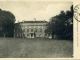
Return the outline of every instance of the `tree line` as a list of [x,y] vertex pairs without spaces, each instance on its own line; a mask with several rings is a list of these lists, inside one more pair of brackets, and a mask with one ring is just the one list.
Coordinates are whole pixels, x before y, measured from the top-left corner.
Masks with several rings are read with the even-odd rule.
[[[52,36],[53,39],[55,34],[56,36],[57,34],[57,38],[62,39],[67,39],[72,40],[73,38],[73,4],[70,8],[70,12],[69,10],[65,12],[63,11],[61,11],[58,15],[51,17],[49,23],[47,25],[47,30],[46,28],[45,33],[53,35]],[[15,19],[15,16],[9,11],[1,10],[0,8],[0,37],[13,37],[14,35]]]
[[15,20],[15,16],[9,11],[1,10],[0,8],[0,36],[3,37],[13,37],[14,35],[14,28],[15,24],[14,26]]
[[47,25],[47,30],[46,28],[45,33],[51,34],[53,39],[55,34],[56,36],[57,34],[57,38],[60,39],[67,39],[72,40],[73,38],[73,4],[70,8],[70,12],[69,10],[65,12],[63,11],[62,11],[57,15],[53,17],[51,17],[49,23]]

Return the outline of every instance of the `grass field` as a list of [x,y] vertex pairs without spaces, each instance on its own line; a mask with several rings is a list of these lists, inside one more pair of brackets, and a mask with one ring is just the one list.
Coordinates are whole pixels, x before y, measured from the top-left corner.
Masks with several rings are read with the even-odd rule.
[[57,40],[53,39],[55,40],[49,39],[37,38],[33,39],[21,38],[0,38],[0,58],[72,58],[73,50],[73,42],[68,40]]

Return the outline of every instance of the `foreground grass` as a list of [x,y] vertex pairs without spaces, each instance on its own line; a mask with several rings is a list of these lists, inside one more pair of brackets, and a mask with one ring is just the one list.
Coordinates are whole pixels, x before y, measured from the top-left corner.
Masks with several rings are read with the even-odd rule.
[[42,39],[38,38],[34,39],[18,38],[0,38],[0,58],[62,58],[66,57],[67,58],[72,56],[73,50],[73,45],[72,41],[66,40],[58,40],[46,39]]

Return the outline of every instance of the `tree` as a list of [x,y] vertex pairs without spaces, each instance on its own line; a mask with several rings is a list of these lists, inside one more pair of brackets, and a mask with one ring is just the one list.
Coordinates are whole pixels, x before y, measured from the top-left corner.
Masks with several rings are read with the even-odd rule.
[[51,32],[53,33],[51,33],[53,38],[54,38],[53,35],[56,34],[57,35],[59,39],[72,39],[73,37],[73,6],[71,6],[71,10],[69,11],[63,12],[65,11],[61,11],[60,14],[53,17],[51,17],[51,18],[48,24],[47,23],[48,27],[45,31],[47,31],[47,33]]
[[66,25],[66,30],[64,31],[66,31],[65,35],[66,33],[66,38],[74,40],[73,39],[73,4],[70,9],[71,10],[66,12],[66,15],[67,19],[66,17],[67,21],[66,20],[67,27]]
[[24,37],[22,38],[26,37],[24,35],[24,30],[22,30],[20,21],[19,23],[15,23],[14,35],[14,37]]
[[14,33],[14,29],[15,17],[11,12],[2,10],[0,8],[0,31],[2,32],[2,36],[6,37],[4,36],[8,37],[12,37]]

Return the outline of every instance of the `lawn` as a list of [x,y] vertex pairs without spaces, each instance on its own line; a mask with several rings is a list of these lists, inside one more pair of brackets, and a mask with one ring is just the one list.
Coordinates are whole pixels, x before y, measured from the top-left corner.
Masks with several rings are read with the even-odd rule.
[[0,38],[0,58],[72,58],[73,50],[73,42],[69,40],[62,40],[50,39],[36,38],[32,39],[22,38]]

